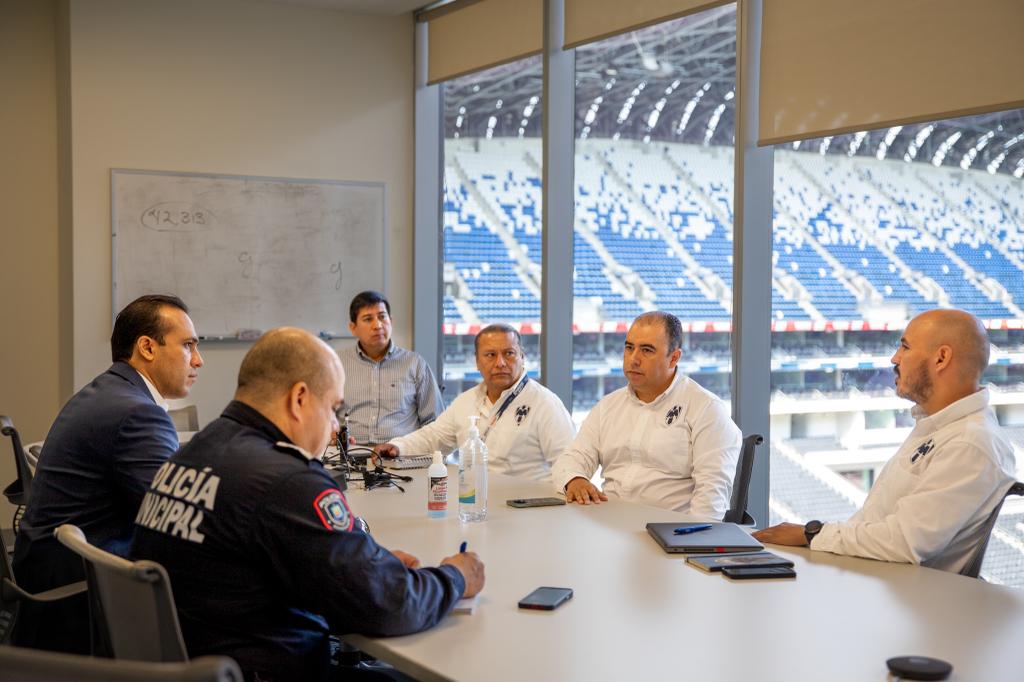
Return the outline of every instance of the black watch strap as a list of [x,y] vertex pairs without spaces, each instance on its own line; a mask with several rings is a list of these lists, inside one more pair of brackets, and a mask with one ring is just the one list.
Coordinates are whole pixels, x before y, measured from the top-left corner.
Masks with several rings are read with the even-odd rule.
[[821,530],[824,524],[821,521],[813,520],[804,525],[804,533],[808,546],[810,546],[812,540]]

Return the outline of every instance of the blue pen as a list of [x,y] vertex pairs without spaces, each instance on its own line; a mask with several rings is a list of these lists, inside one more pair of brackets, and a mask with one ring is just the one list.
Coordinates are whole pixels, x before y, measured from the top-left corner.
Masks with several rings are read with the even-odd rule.
[[686,526],[677,528],[673,531],[675,535],[683,535],[708,530],[712,528],[712,524],[698,524],[696,525]]
[[463,554],[466,550],[468,545],[466,541],[463,541],[460,546],[459,552]]

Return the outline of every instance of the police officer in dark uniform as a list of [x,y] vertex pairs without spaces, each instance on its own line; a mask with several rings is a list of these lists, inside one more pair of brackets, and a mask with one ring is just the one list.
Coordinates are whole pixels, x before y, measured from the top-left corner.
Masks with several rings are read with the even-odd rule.
[[343,401],[343,369],[331,347],[302,330],[283,328],[265,334],[242,360],[236,395],[220,417],[198,434],[159,470],[139,510],[132,556],[161,562],[170,575],[189,655],[223,654],[235,658],[249,680],[315,680],[327,677],[329,666],[329,632],[396,636],[430,628],[446,615],[460,597],[476,594],[484,584],[483,565],[472,551],[447,558],[436,568],[420,568],[416,557],[382,548],[368,535],[355,528],[347,501],[318,459],[338,426],[335,411]]

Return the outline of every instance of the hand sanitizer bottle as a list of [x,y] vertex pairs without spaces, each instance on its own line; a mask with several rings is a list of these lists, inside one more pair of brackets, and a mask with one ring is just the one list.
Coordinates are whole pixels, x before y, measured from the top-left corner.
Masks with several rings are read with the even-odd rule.
[[480,436],[477,426],[478,416],[469,416],[470,428],[468,437],[460,447],[459,470],[459,519],[464,522],[485,521],[487,513],[487,448]]
[[432,463],[428,469],[427,514],[428,518],[445,518],[447,514],[448,484],[448,470],[443,461],[441,451],[434,451]]

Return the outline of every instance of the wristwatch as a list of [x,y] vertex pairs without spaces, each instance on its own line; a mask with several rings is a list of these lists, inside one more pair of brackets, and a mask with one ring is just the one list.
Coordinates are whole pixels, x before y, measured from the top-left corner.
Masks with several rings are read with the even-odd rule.
[[822,529],[824,524],[821,521],[813,520],[804,525],[804,534],[807,541],[807,545],[810,546],[812,540]]

